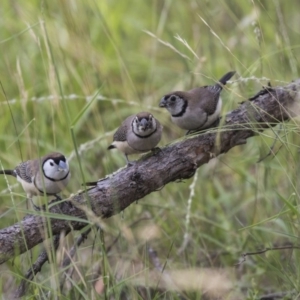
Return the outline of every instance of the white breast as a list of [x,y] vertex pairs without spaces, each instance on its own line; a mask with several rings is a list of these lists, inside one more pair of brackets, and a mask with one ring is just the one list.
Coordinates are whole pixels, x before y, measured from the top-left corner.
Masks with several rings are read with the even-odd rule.
[[25,181],[21,178],[18,176],[17,175],[17,179],[21,184],[24,190],[27,195],[27,197],[32,198],[34,196],[40,195],[40,192],[38,191],[33,183],[28,183],[30,182]]
[[50,180],[45,178],[43,183],[42,186],[38,186],[38,188],[42,191],[44,191],[44,189],[47,194],[57,194],[61,192],[66,186],[69,180],[70,176],[69,175],[66,179],[54,182]]
[[190,109],[190,107],[188,106],[185,113],[182,116],[178,117],[172,117],[172,121],[179,127],[186,130],[195,130],[201,128],[206,121],[207,117],[207,114],[203,111],[201,107],[197,107],[194,109]]
[[126,141],[115,141],[111,144],[114,146],[120,151],[125,154],[128,155],[133,154],[140,153],[140,152],[136,150],[129,146],[128,142]]
[[216,121],[220,114],[222,106],[222,100],[220,96],[217,106],[216,111],[211,115],[207,115],[207,113],[203,111],[201,107],[196,107],[192,109],[188,106],[186,111],[184,115],[180,117],[172,117],[172,121],[178,126],[183,129],[188,130],[197,130],[204,129],[208,127]]

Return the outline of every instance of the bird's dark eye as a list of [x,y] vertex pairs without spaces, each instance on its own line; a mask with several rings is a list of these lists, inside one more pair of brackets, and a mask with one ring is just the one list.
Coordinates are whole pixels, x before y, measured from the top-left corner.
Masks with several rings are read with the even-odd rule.
[[174,102],[176,99],[176,97],[175,96],[171,96],[170,101]]
[[52,162],[49,163],[51,164],[49,165],[54,166],[54,163]]

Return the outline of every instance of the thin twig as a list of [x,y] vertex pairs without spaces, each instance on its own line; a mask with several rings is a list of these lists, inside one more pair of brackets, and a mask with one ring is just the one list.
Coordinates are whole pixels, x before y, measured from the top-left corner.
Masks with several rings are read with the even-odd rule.
[[[258,163],[260,163],[261,162],[272,154],[273,156],[274,158],[278,152],[279,152],[283,145],[282,143],[279,148],[276,152],[273,151],[276,143],[278,139],[279,135],[280,134],[276,133],[276,136],[274,141],[270,148],[269,152],[264,156],[260,158],[257,162]],[[282,124],[280,124],[279,129],[277,132],[280,132],[282,128]]]
[[[41,271],[42,266],[49,260],[48,255],[46,249],[44,249],[39,255],[36,261],[25,274],[25,277],[21,282],[14,294],[14,298],[19,298],[23,297],[26,293],[28,288],[28,285],[32,280],[37,273]],[[54,251],[56,251],[57,250],[59,245],[60,235],[55,235],[53,239],[53,243]]]
[[263,254],[269,251],[281,250],[292,249],[300,249],[300,246],[288,245],[285,246],[271,247],[270,247],[260,250],[253,252],[249,252],[242,254],[241,259],[238,263],[235,264],[235,266],[237,266],[245,262],[246,261],[246,257],[249,256],[258,255]]
[[[259,300],[270,300],[283,299],[292,299],[290,298],[286,298],[286,296],[293,297],[291,296],[295,296],[296,292],[294,291],[289,291],[285,292],[280,292],[267,294],[259,297]],[[295,299],[299,299],[298,297],[296,298],[292,298]]]

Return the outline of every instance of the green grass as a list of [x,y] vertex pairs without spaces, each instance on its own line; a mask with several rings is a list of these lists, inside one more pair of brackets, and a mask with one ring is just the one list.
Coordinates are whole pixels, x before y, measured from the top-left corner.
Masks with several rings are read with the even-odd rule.
[[[270,80],[273,85],[283,85],[299,76],[300,1],[283,1],[199,1],[129,1],[55,0],[51,1],[3,1],[0,12],[1,35],[0,40],[0,78],[6,97],[0,92],[0,166],[4,168],[14,167],[18,162],[56,150],[65,153],[70,159],[72,179],[64,194],[76,193],[84,180],[95,181],[125,165],[122,154],[105,150],[112,139],[113,132],[127,116],[144,110],[150,111],[164,124],[164,134],[160,145],[166,145],[185,133],[171,124],[168,113],[158,107],[159,99],[171,90],[186,89],[199,85],[210,84],[228,71],[235,69],[238,73],[223,94],[223,113],[235,108],[242,101],[253,95]],[[247,145],[234,148],[229,153],[219,156],[198,170],[197,177],[183,182],[170,184],[127,208],[124,213],[104,221],[107,228],[102,236],[94,231],[79,249],[71,264],[74,271],[62,291],[67,299],[92,299],[100,291],[104,300],[102,282],[107,285],[106,296],[124,299],[183,299],[215,299],[216,295],[206,294],[200,283],[194,281],[203,273],[208,283],[220,276],[219,281],[214,289],[228,299],[257,299],[261,295],[271,292],[299,290],[300,274],[299,264],[300,256],[299,250],[270,251],[265,254],[247,257],[244,263],[235,267],[243,253],[256,251],[263,248],[291,244],[298,245],[299,219],[299,133],[297,120],[293,120],[281,127],[276,127],[248,140]],[[64,271],[59,266],[65,251],[71,247],[78,233],[64,238],[52,264],[45,264],[41,273],[35,277],[30,293],[39,299],[51,293],[50,299],[60,295],[59,287]],[[0,177],[0,229],[19,221],[26,213],[25,194],[12,178],[7,178],[12,187],[10,193],[5,177]],[[33,251],[0,266],[0,293],[7,293],[15,288],[42,248],[38,246]],[[258,159],[267,153],[277,133],[280,137],[274,150],[283,145],[275,157],[269,157],[257,164]],[[148,252],[149,247],[155,250],[163,271],[161,275]]]

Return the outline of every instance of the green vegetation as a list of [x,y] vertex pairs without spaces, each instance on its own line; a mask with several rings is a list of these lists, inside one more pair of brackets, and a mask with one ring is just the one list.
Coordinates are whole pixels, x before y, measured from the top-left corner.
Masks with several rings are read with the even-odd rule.
[[[78,192],[83,181],[93,181],[113,172],[126,164],[123,155],[106,149],[112,139],[113,132],[128,115],[141,111],[150,111],[164,124],[164,134],[160,145],[166,145],[185,133],[171,124],[167,111],[158,107],[159,99],[168,92],[211,83],[230,70],[236,70],[238,75],[223,93],[223,113],[237,107],[238,103],[253,95],[270,80],[273,85],[283,85],[299,77],[300,2],[295,0],[213,1],[188,0],[184,1],[119,1],[113,0],[19,1],[2,1],[0,13],[1,83],[3,87],[0,98],[0,163],[3,168],[13,167],[19,162],[56,150],[65,153],[70,159],[72,179],[64,195]],[[237,147],[200,168],[194,177],[184,182],[170,184],[127,208],[123,213],[104,221],[107,229],[101,236],[93,230],[72,261],[73,274],[60,292],[59,287],[64,270],[58,267],[66,250],[70,248],[79,233],[68,236],[62,244],[53,264],[46,263],[31,285],[30,293],[38,299],[48,296],[52,299],[66,295],[60,299],[95,299],[98,291],[104,299],[102,282],[107,283],[106,296],[125,299],[216,299],[219,292],[226,299],[259,299],[260,295],[272,292],[299,290],[300,274],[300,253],[299,249],[271,251],[249,257],[237,267],[243,253],[276,246],[298,245],[299,223],[299,132],[297,119],[248,140],[247,145]],[[12,178],[8,178],[11,188],[10,193],[5,177],[0,177],[0,229],[19,221],[26,214],[26,198],[21,188]],[[0,293],[6,293],[18,284],[41,250],[42,245],[0,267]],[[270,156],[258,164],[259,158],[267,154],[277,133],[280,137],[274,148],[277,156]],[[204,292],[215,281],[214,294]],[[153,257],[159,259],[161,266],[155,265]],[[75,153],[76,146],[80,157],[80,164]],[[161,275],[159,266],[165,271]],[[156,256],[149,249],[156,251]]]

